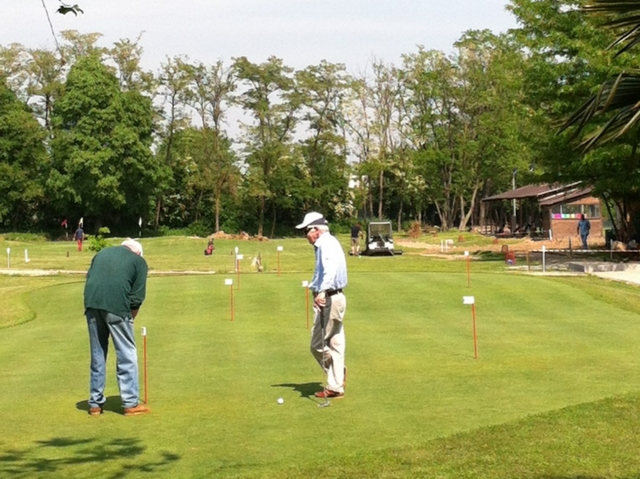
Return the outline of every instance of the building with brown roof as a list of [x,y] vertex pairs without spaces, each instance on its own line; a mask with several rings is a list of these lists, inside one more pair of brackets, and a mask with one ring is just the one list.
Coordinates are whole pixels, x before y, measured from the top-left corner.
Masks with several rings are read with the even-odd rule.
[[486,215],[482,229],[498,234],[524,235],[529,234],[559,239],[569,237],[577,237],[577,225],[582,213],[591,223],[590,237],[601,238],[603,234],[602,206],[599,198],[593,196],[591,188],[582,187],[580,181],[567,185],[549,184],[529,185],[484,198]]

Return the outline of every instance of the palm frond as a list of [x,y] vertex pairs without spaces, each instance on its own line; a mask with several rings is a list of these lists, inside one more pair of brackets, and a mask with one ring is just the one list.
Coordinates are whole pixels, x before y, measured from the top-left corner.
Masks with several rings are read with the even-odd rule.
[[604,125],[594,132],[586,136],[580,143],[581,147],[587,150],[599,143],[603,143],[626,133],[640,120],[640,71],[619,74],[615,79],[605,82],[596,94],[584,103],[560,128],[561,132],[570,128],[575,127],[572,138],[576,139],[590,120],[595,116],[612,112],[616,112]]
[[581,11],[598,14],[612,18],[604,25],[615,30],[625,29],[625,31],[613,42],[608,46],[608,49],[617,48],[624,45],[616,54],[616,56],[632,48],[640,42],[640,0],[593,0],[583,7]]

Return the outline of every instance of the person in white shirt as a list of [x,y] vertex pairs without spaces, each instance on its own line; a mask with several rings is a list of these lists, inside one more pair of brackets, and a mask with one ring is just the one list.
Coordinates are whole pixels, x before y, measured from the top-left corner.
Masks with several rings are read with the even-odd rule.
[[314,308],[315,314],[310,347],[312,354],[327,375],[326,388],[314,395],[319,398],[344,398],[346,375],[345,357],[346,341],[343,322],[346,309],[346,299],[343,290],[347,285],[347,271],[345,254],[338,240],[330,234],[328,224],[323,215],[317,212],[311,212],[306,214],[302,223],[296,226],[297,229],[306,229],[306,239],[315,247],[316,256],[314,274],[309,287],[314,296]]

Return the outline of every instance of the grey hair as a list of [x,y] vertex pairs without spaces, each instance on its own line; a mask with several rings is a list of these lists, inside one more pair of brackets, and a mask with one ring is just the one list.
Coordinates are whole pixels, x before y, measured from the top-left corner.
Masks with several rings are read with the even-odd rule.
[[330,230],[329,225],[315,225],[314,227],[318,229],[320,231],[327,232]]
[[141,244],[137,241],[133,239],[129,238],[125,239],[120,245],[125,246],[131,250],[131,251],[140,256],[143,256],[143,248]]

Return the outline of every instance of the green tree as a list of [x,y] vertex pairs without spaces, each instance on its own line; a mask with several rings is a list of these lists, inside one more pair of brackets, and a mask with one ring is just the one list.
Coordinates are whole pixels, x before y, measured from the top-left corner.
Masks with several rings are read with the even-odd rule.
[[231,68],[226,67],[221,60],[210,66],[201,63],[197,64],[184,63],[183,67],[186,71],[189,82],[184,90],[185,101],[197,112],[199,122],[202,124],[201,132],[200,151],[193,156],[196,160],[198,167],[198,172],[195,183],[199,186],[200,192],[211,191],[214,199],[215,231],[220,231],[220,213],[223,192],[234,190],[238,176],[235,164],[236,159],[231,149],[231,143],[223,128],[226,114],[231,98],[231,94],[236,87]]
[[108,221],[110,226],[120,226],[133,223],[140,216],[147,216],[151,197],[156,186],[161,169],[150,151],[153,128],[153,111],[150,99],[135,91],[121,92],[117,78],[94,54],[79,59],[70,71],[61,96],[54,106],[52,120],[54,135],[52,142],[53,167],[47,182],[49,193],[59,211],[84,217],[95,222],[96,230]]
[[44,199],[44,177],[47,166],[47,155],[44,145],[45,133],[27,106],[18,100],[15,94],[9,89],[4,81],[0,81],[0,225],[14,229],[27,228],[38,221],[39,211]]
[[158,76],[158,94],[162,109],[161,121],[159,127],[160,144],[156,154],[165,172],[164,179],[158,186],[158,191],[156,195],[154,227],[157,230],[161,220],[169,220],[170,224],[176,226],[175,221],[176,215],[164,216],[161,213],[173,209],[168,207],[167,201],[172,202],[181,197],[176,186],[178,182],[176,176],[185,170],[180,165],[176,163],[177,159],[175,153],[175,138],[183,130],[190,125],[190,119],[184,99],[185,93],[190,80],[183,58],[179,56],[174,58],[168,58],[166,63],[162,63]]
[[351,79],[346,73],[344,65],[330,63],[323,61],[319,65],[311,66],[296,73],[297,90],[302,107],[301,120],[306,127],[307,137],[300,142],[299,152],[304,160],[305,164],[294,177],[300,180],[297,186],[302,209],[307,210],[320,210],[330,217],[334,218],[344,214],[344,199],[348,197],[348,183],[350,170],[347,164],[347,145],[344,128],[344,104]]
[[[637,134],[628,122],[633,116],[633,93],[638,82],[632,70],[636,63],[635,58],[626,51],[616,55],[606,49],[610,45],[616,45],[615,31],[603,27],[606,20],[599,15],[585,15],[580,6],[588,2],[587,9],[605,13],[608,9],[613,15],[624,14],[613,26],[628,27],[633,26],[634,10],[638,12],[638,2],[616,2],[597,0],[586,2],[574,0],[513,0],[511,8],[522,26],[514,33],[530,56],[527,69],[528,101],[538,105],[539,119],[547,125],[549,134],[539,142],[540,163],[545,165],[547,179],[564,182],[579,181],[594,188],[594,192],[616,204],[620,212],[618,235],[622,240],[636,234],[627,219],[633,217],[634,203],[638,202],[640,191],[638,184]],[[631,29],[629,46],[633,45],[634,33]],[[557,125],[563,122],[565,127],[558,133]]]
[[243,145],[246,156],[247,172],[245,177],[248,182],[247,193],[258,200],[258,236],[263,234],[266,210],[270,207],[275,219],[277,210],[273,199],[278,186],[276,176],[272,174],[281,162],[285,162],[293,156],[293,138],[300,102],[295,90],[295,81],[292,68],[286,67],[281,59],[272,56],[263,64],[252,64],[245,56],[234,60],[233,69],[240,84],[239,92],[236,101],[253,119],[252,123],[244,124],[244,133],[240,141]]
[[54,103],[61,93],[64,76],[64,62],[53,52],[46,50],[33,49],[35,50],[29,50],[29,62],[24,71],[28,76],[27,94],[29,98],[29,102],[38,118],[41,119],[47,131],[51,129],[51,115]]

